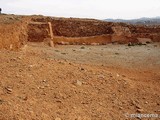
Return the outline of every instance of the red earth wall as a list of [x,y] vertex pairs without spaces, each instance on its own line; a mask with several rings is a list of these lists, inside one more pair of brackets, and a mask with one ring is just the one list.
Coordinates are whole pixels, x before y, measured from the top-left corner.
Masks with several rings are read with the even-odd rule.
[[27,33],[26,28],[27,30],[27,23],[25,22],[23,22],[19,20],[20,21],[16,20],[8,20],[8,18],[5,18],[5,22],[2,22],[2,18],[0,21],[1,22],[0,27],[0,49],[3,49],[1,48],[5,49],[16,50],[20,48],[21,46],[26,44],[28,36]]

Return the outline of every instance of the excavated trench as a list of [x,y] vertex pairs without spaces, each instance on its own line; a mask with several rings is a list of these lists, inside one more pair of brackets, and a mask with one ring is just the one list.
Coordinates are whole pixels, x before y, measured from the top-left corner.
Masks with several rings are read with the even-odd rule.
[[105,44],[111,42],[111,34],[113,34],[113,32],[110,26],[112,25],[111,23],[95,21],[96,20],[90,20],[72,19],[33,19],[34,22],[30,23],[28,26],[28,31],[29,29],[28,36],[28,41],[35,42],[42,42],[46,39],[50,39],[51,37],[48,21],[51,25],[51,26],[53,34],[53,38],[52,38],[55,44],[90,44],[94,43]]
[[[130,43],[128,42],[136,43],[140,41],[138,40],[147,40],[155,42],[160,42],[160,26],[153,27],[145,26],[140,26],[130,25],[122,23],[114,23],[91,19],[61,18],[41,17],[33,16],[17,18],[15,15],[14,17],[2,16],[4,18],[5,18],[5,23],[1,21],[4,20],[0,17],[0,48],[10,49],[11,50],[18,49],[23,45],[25,45],[27,41],[34,42],[42,42],[47,41],[49,40],[54,42],[54,44],[77,44],[98,45],[104,45],[108,43]],[[10,22],[6,22],[7,19]]]
[[33,18],[31,23],[28,26],[29,31],[28,34],[28,40],[31,41],[38,42],[42,42],[47,39],[51,38],[48,21],[51,25],[53,34],[53,42],[56,44],[94,44],[98,45],[99,44],[103,45],[109,43],[117,42],[118,43],[128,43],[130,42],[135,43],[139,42],[139,39],[144,38],[142,39],[146,39],[150,41],[159,42],[160,40],[160,27],[156,27],[138,26],[129,25],[121,23],[114,23],[101,21],[97,20],[87,19],[83,19],[63,18],[52,18],[48,17],[44,18],[40,17],[42,18]]

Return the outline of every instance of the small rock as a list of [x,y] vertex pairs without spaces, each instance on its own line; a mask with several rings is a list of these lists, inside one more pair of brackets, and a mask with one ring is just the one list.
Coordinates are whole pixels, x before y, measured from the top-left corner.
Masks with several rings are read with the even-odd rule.
[[59,64],[63,64],[64,66],[65,63],[61,61],[58,62]]
[[29,68],[32,68],[33,66],[34,65],[29,65]]
[[22,98],[24,99],[23,100],[27,101],[28,99],[28,97],[26,96]]
[[13,48],[13,44],[10,44],[10,50],[14,49]]
[[20,59],[18,60],[21,60],[23,58],[20,56],[16,58]]
[[42,95],[48,95],[46,93],[42,93]]
[[45,87],[43,86],[39,86],[38,89],[45,89]]
[[24,69],[19,69],[19,72],[22,72],[23,70]]
[[11,88],[7,87],[4,89],[6,89],[8,94],[11,94],[13,90]]
[[145,110],[141,109],[137,109],[137,112],[141,113],[142,112]]
[[81,70],[86,70],[83,68],[81,68]]
[[57,118],[59,117],[55,118],[55,120],[61,120],[61,118]]
[[44,82],[46,82],[46,80],[41,81]]
[[82,86],[82,82],[78,80],[76,81],[76,85],[81,86]]
[[60,54],[66,55],[68,53],[62,53]]
[[134,100],[130,103],[135,106],[137,105],[135,104],[137,104],[135,100]]
[[79,49],[85,49],[85,47],[83,46]]
[[101,102],[98,104],[101,106],[103,106],[103,103]]
[[119,107],[120,110],[123,110],[123,107]]
[[137,105],[136,104],[136,108],[141,109],[141,106]]
[[148,104],[147,100],[145,103],[146,104]]
[[15,75],[16,78],[20,78],[20,75],[18,74]]
[[115,53],[115,55],[119,55],[119,53]]
[[118,77],[121,75],[117,74],[117,78]]

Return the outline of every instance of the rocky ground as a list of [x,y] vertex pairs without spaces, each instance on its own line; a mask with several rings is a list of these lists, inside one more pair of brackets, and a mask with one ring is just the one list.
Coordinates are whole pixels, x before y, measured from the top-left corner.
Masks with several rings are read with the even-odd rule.
[[[43,44],[33,43],[29,43],[23,49],[17,52],[4,50],[0,50],[0,120],[119,120],[132,119],[127,116],[135,113],[152,114],[160,114],[160,47],[159,43],[150,44],[146,46],[135,46],[129,47],[126,45],[116,45],[94,46],[55,46],[55,48],[51,48]],[[150,119],[159,119],[157,118],[147,118]],[[141,118],[133,118],[137,120]]]

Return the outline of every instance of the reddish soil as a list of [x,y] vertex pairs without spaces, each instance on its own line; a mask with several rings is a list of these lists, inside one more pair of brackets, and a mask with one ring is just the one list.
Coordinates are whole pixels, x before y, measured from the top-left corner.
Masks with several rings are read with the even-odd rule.
[[26,44],[28,36],[27,31],[27,23],[25,19],[22,18],[24,17],[9,15],[0,15],[0,49],[5,48],[3,49],[15,50],[19,49],[22,45]]
[[42,42],[46,40],[51,39],[50,35],[48,22],[50,22],[52,27],[51,26],[52,30],[54,36],[52,40],[55,44],[63,43],[72,44],[96,44],[105,45],[109,43],[122,43],[120,44],[129,43],[137,43],[139,42],[139,38],[142,39],[149,39],[149,41],[158,42],[160,41],[160,26],[144,26],[146,25],[140,26],[130,25],[122,23],[114,23],[91,19],[87,19],[65,18],[56,18],[52,17],[36,16],[27,16],[5,15],[1,15],[0,18],[0,49],[4,48],[14,50],[19,48],[27,43],[27,41],[34,42]]
[[[97,20],[86,19],[60,18],[55,18],[40,16],[26,16],[4,15],[0,15],[0,120],[123,120],[132,119],[127,115],[132,114],[160,114],[160,43],[152,43],[160,40],[160,26],[136,26],[119,23],[110,23]],[[52,28],[51,30],[55,36],[52,40],[55,44],[55,47],[49,47],[48,44],[51,40],[51,33],[49,31],[48,21],[52,23]],[[126,45],[120,45],[116,43],[129,43],[130,46]],[[131,43],[137,43],[139,42],[143,43],[135,46]],[[60,46],[56,44],[69,44],[65,46]],[[84,44],[92,44],[89,46]],[[137,117],[135,119],[142,119]]]
[[[138,38],[146,38],[152,40],[150,41],[159,42],[160,40],[160,26],[154,26],[136,25],[132,25],[121,23],[114,23],[97,20],[91,19],[85,19],[65,18],[56,18],[52,17],[36,16],[37,17],[32,17],[32,24],[29,24],[29,32],[31,30],[29,33],[29,41],[32,41],[34,38],[34,41],[42,41],[48,37],[48,36],[47,32],[43,32],[48,29],[48,26],[44,27],[44,24],[46,24],[49,22],[53,23],[52,24],[53,33],[55,37],[54,41],[56,45],[57,43],[57,36],[59,42],[69,42],[69,44],[74,44],[72,43],[78,44],[82,44],[82,40],[84,44],[91,44],[91,42],[102,44],[108,44],[108,42],[127,43],[131,42],[134,43],[139,43]],[[103,35],[108,37],[102,37],[105,39],[101,40],[101,36],[103,36]],[[95,40],[90,40],[94,38],[92,37],[98,38],[98,40],[94,39]],[[37,23],[42,23],[40,24],[37,27]],[[32,32],[33,29],[35,29],[34,32]],[[44,36],[40,38],[38,36]],[[71,41],[67,40],[71,38]],[[34,23],[35,21],[35,25],[34,27]]]
[[[31,119],[38,120],[103,120],[120,119],[118,120],[131,119],[124,117],[126,113],[132,114],[136,113],[153,114],[160,114],[160,71],[160,44],[151,44],[147,46],[138,46],[130,47],[123,45],[90,46],[56,46],[54,49],[45,45],[36,43],[28,43],[20,52],[16,52],[4,50],[0,51],[0,107],[0,120],[12,120],[10,119],[18,120],[24,119],[31,120]],[[139,119],[138,117],[133,119]]]

